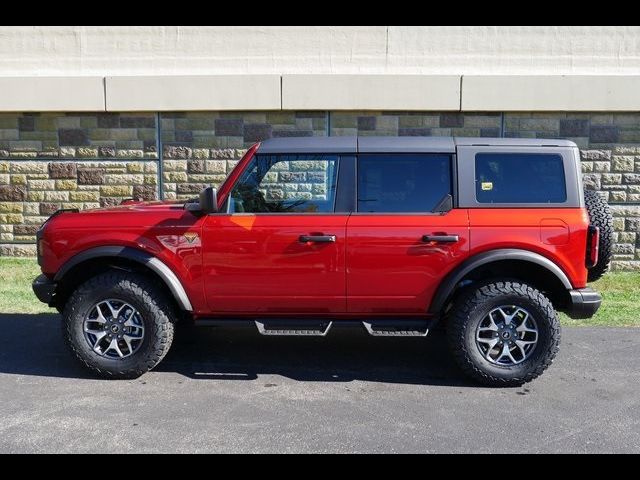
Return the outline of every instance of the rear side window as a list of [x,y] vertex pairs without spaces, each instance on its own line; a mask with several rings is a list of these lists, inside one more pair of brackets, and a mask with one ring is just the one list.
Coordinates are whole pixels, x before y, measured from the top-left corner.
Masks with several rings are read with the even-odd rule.
[[562,157],[557,154],[503,153],[478,153],[475,157],[476,191],[476,198],[479,203],[519,204],[538,203],[564,203],[567,199],[565,176]]
[[358,212],[373,213],[421,213],[430,212],[452,191],[451,172],[451,157],[447,155],[395,155],[359,155],[357,167],[358,187]]

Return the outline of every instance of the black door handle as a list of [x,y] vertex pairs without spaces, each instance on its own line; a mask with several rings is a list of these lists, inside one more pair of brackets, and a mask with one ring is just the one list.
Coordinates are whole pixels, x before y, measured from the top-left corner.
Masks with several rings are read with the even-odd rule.
[[301,235],[298,240],[302,243],[332,243],[336,242],[336,235]]
[[441,243],[454,243],[459,241],[459,235],[424,235],[421,240],[426,243],[432,242]]

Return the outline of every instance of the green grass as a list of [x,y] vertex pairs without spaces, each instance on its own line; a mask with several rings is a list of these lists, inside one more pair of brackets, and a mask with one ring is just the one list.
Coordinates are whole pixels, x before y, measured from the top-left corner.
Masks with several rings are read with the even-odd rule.
[[[596,326],[635,326],[640,327],[640,273],[622,272],[614,272],[609,274],[591,286],[603,294],[603,304],[595,317],[587,320],[573,320],[561,314],[561,320],[564,325]],[[44,313],[56,312],[38,301],[31,289],[31,281],[41,273],[35,259],[0,258],[0,313]]]
[[55,310],[49,308],[38,300],[35,296],[31,288],[31,281],[41,273],[38,265],[35,259],[31,259],[9,258],[5,257],[0,259],[0,313],[40,313],[55,312]]
[[583,320],[573,320],[562,314],[561,319],[563,325],[626,327],[632,326],[640,328],[640,273],[630,272],[610,272],[601,279],[589,285],[603,295],[603,301],[601,306],[594,318]]

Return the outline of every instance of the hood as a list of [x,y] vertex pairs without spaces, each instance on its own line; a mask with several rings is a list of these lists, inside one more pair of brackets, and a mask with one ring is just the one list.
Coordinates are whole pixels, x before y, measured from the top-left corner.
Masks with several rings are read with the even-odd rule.
[[137,201],[129,199],[130,200],[123,200],[121,204],[113,206],[91,209],[83,210],[82,213],[87,213],[94,214],[114,212],[137,212],[169,210],[173,210],[177,208],[182,209],[185,203],[184,200],[152,201]]
[[193,224],[197,217],[190,212],[184,209],[184,201],[131,201],[125,201],[122,205],[80,211],[76,210],[60,210],[52,215],[42,226],[49,228],[70,228],[93,229],[111,228],[150,227],[162,225],[169,226],[178,226],[186,224]]

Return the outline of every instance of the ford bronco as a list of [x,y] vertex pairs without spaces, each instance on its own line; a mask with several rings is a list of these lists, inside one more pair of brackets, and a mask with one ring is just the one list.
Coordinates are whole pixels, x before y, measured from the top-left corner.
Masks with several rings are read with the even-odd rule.
[[32,284],[38,298],[62,313],[66,341],[78,360],[99,375],[112,378],[138,377],[160,363],[171,346],[175,323],[182,319],[206,326],[251,324],[263,335],[325,335],[334,327],[360,325],[374,336],[424,336],[440,322],[445,328],[453,356],[466,373],[486,386],[518,386],[539,376],[553,361],[561,339],[557,310],[576,318],[589,318],[598,310],[602,297],[586,285],[606,272],[611,257],[612,221],[607,204],[597,193],[583,191],[578,147],[568,140],[404,137],[271,138],[250,148],[219,189],[205,188],[196,200],[151,202],[125,201],[121,206],[83,211],[57,211],[37,232],[38,260],[43,273]]

